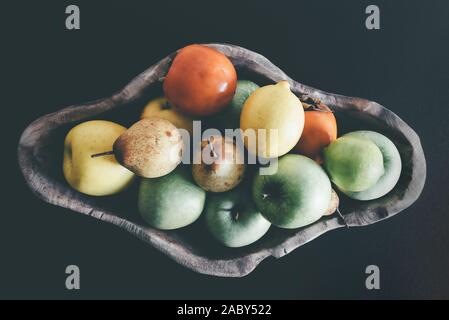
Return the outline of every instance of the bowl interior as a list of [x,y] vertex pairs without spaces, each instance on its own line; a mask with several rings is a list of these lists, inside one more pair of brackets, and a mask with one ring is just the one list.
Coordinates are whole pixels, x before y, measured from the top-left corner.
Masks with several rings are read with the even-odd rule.
[[[340,194],[340,208],[343,214],[352,212],[362,206],[381,206],[391,201],[396,197],[403,195],[411,178],[411,171],[410,164],[403,159],[410,159],[411,147],[400,133],[390,128],[381,120],[360,112],[337,108],[331,105],[337,118],[339,136],[347,132],[355,130],[373,130],[384,134],[392,140],[399,149],[403,162],[403,169],[400,180],[392,192],[380,199],[364,202],[354,201]],[[215,241],[205,228],[203,220],[201,216],[195,223],[182,229],[166,232],[172,241],[176,241],[196,254],[210,258],[223,259],[230,259],[247,255],[258,251],[263,248],[272,248],[301,231],[299,230],[287,230],[271,227],[268,233],[261,239],[255,243],[246,247],[234,249],[227,248]],[[69,122],[52,131],[43,144],[38,149],[34,150],[35,156],[41,166],[50,176],[70,187],[64,180],[62,169],[63,143],[67,131],[80,122]],[[136,179],[133,185],[125,191],[117,195],[105,197],[93,197],[82,195],[87,201],[93,201],[97,206],[139,225],[145,226],[145,223],[138,213],[137,204],[137,191],[140,179]],[[132,102],[120,105],[114,109],[94,117],[83,119],[83,122],[88,120],[99,119],[114,121],[128,127],[139,119],[141,111],[148,101],[162,95],[161,83],[156,82],[146,88],[139,98]],[[273,83],[273,81],[243,67],[238,67],[238,73],[239,79],[249,79],[261,85]],[[331,218],[323,217],[320,221]]]

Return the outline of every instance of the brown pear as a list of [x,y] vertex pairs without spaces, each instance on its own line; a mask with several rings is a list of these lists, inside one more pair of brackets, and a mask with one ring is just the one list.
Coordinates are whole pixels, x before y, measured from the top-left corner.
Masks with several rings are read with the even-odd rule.
[[182,137],[178,129],[169,121],[161,118],[154,117],[143,119],[134,124],[117,139],[113,146],[114,154],[119,163],[131,171],[140,176],[148,178],[154,178],[163,176],[169,173],[176,168],[181,161],[183,149],[183,142]]
[[212,192],[224,192],[232,189],[238,185],[242,180],[244,175],[245,169],[243,150],[239,150],[234,142],[230,139],[226,139],[221,136],[213,136],[202,141],[200,150],[201,154],[201,163],[192,165],[192,175],[197,184],[205,190]]

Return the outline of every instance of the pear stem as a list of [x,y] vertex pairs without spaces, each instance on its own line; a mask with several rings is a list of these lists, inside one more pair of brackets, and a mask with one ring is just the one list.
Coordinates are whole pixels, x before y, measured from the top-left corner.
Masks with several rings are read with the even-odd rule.
[[100,153],[94,154],[92,154],[91,157],[92,158],[103,156],[110,155],[114,155],[114,151],[109,151]]
[[347,229],[348,228],[349,228],[348,222],[347,224],[345,217],[342,214],[339,209],[339,206],[338,208],[337,206],[336,211],[340,219],[342,219]]

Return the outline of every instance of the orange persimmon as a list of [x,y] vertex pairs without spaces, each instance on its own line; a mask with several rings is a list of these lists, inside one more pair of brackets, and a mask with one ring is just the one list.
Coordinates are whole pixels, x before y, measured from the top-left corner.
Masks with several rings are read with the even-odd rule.
[[228,106],[233,97],[236,90],[237,74],[234,66],[230,60],[221,52],[212,48],[201,45],[194,44],[182,48],[176,55],[163,83],[163,88],[166,98],[181,111],[191,115],[200,116],[204,116],[214,114]]
[[296,153],[304,155],[320,163],[322,162],[321,154],[321,150],[337,138],[337,125],[335,115],[328,109],[323,110],[305,110],[305,122],[303,131],[299,141],[292,151]]

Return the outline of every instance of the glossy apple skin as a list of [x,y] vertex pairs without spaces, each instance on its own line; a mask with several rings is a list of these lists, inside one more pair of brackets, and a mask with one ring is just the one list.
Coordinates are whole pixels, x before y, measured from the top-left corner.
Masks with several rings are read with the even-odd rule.
[[177,229],[188,225],[194,222],[201,214],[204,207],[206,196],[206,192],[196,185],[191,176],[189,168],[181,165],[171,173],[162,177],[149,179],[143,178],[141,181],[138,198],[138,205],[139,211],[143,219],[150,225],[156,228],[166,230]]
[[208,195],[204,214],[207,228],[210,232],[219,242],[228,247],[240,247],[248,245],[260,239],[267,232],[271,225],[269,221],[264,218],[256,208],[250,198],[250,194],[241,187],[224,193]]
[[269,221],[278,227],[290,229],[302,227],[317,221],[326,211],[331,200],[331,184],[325,172],[316,162],[305,156],[292,154],[289,154],[279,159],[277,172],[272,175],[256,175],[253,182],[252,191],[252,196],[257,208],[264,216]]
[[358,192],[366,190],[374,186],[379,179],[384,174],[383,157],[381,151],[374,143],[366,139],[361,139],[353,137],[343,136],[334,141],[327,147],[323,150],[324,160],[324,165],[332,181],[342,191]]
[[392,141],[383,135],[376,132],[363,130],[365,131],[357,131],[346,134],[344,137],[355,137],[370,140],[378,146],[383,156],[384,174],[379,179],[374,186],[366,190],[358,192],[348,192],[342,191],[348,196],[357,200],[370,200],[379,198],[385,195],[393,189],[400,177],[402,167],[401,158],[398,150]]
[[237,74],[232,62],[222,53],[214,49],[205,46],[194,44],[185,47],[178,52],[164,80],[163,87],[164,93],[167,99],[180,110],[190,115],[203,116],[214,114],[226,107],[232,99],[236,90]]

